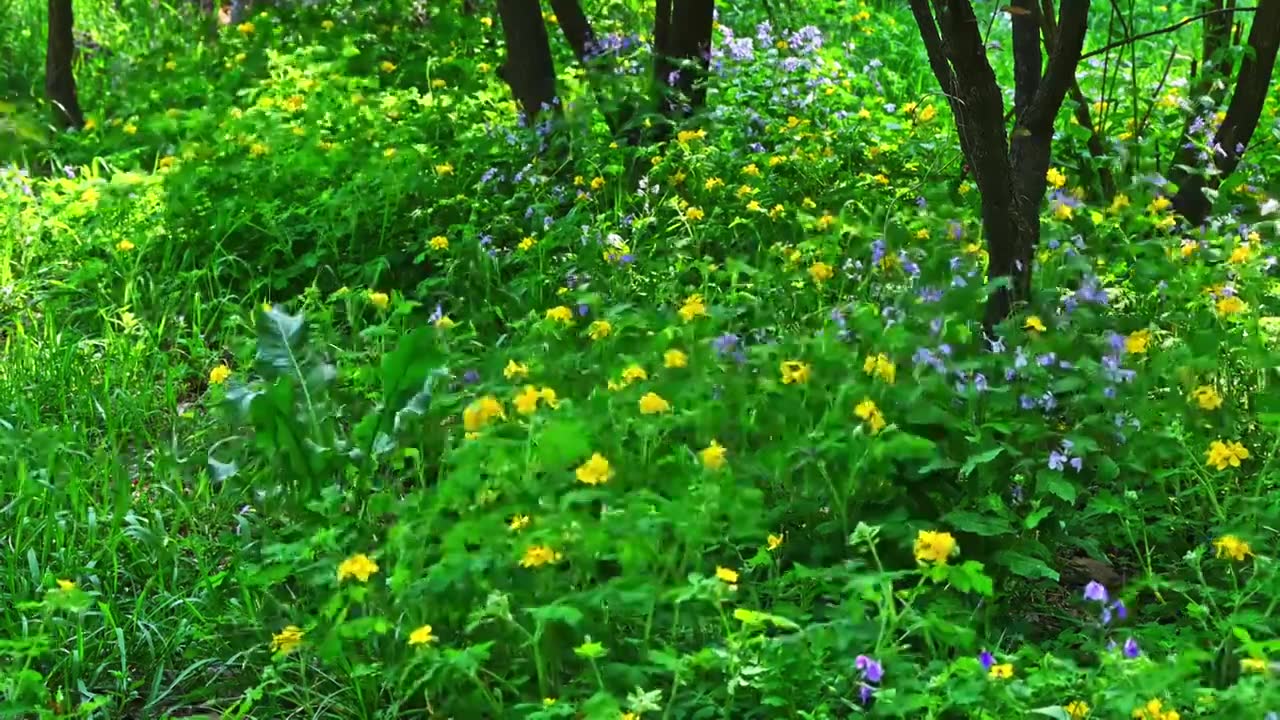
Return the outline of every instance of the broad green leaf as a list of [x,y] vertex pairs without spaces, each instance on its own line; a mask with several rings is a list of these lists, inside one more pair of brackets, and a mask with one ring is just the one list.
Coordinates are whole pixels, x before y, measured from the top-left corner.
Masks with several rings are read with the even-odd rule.
[[950,512],[943,516],[942,521],[949,526],[958,530],[984,536],[995,536],[1012,533],[1014,529],[1006,519],[998,516],[981,514],[970,511],[959,510]]
[[996,562],[1006,567],[1016,575],[1029,578],[1045,578],[1055,581],[1059,581],[1059,573],[1054,570],[1041,560],[1015,551],[1002,551],[996,555]]

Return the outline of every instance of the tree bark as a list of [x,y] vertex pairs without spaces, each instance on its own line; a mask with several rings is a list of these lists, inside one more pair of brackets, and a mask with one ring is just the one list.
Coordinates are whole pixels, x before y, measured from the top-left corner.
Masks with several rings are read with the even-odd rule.
[[[1084,94],[1077,80],[1073,77],[1068,93],[1075,104],[1073,114],[1078,124],[1090,133],[1086,143],[1091,157],[1101,162],[1095,167],[1089,167],[1088,171],[1095,173],[1101,185],[1103,197],[1109,201],[1116,195],[1117,189],[1113,173],[1101,160],[1108,154],[1096,127],[1093,122],[1088,99]],[[1042,0],[1040,17],[1043,43],[1046,52],[1051,52],[1056,43],[1057,27],[1054,18],[1054,9],[1053,0]]]
[[[665,115],[675,118],[705,106],[706,88],[700,81],[705,78],[709,65],[712,32],[714,20],[714,0],[658,0],[655,24],[655,73],[659,88],[663,93],[661,106]],[[688,106],[680,106],[679,100],[687,100]]]
[[73,32],[73,11],[72,0],[48,0],[49,22],[46,61],[46,92],[54,110],[55,121],[60,128],[83,127],[84,117],[78,101],[73,66],[75,47]]
[[498,0],[497,6],[506,44],[507,59],[500,71],[501,77],[508,83],[526,119],[532,124],[533,119],[544,107],[552,108],[556,99],[555,71],[546,30],[538,0]]
[[1179,188],[1172,201],[1174,209],[1193,225],[1202,225],[1213,207],[1204,193],[1205,188],[1217,188],[1223,178],[1234,172],[1258,125],[1267,96],[1280,44],[1280,0],[1259,0],[1248,39],[1249,53],[1242,62],[1225,118],[1216,132],[1210,154],[1211,169],[1208,177],[1188,173],[1179,167],[1174,169],[1181,174],[1177,180]]
[[1003,97],[987,55],[982,31],[969,0],[934,0],[934,10],[927,0],[910,0],[911,8],[920,30],[930,64],[952,108],[963,153],[980,191],[982,221],[988,249],[988,276],[995,286],[989,296],[983,323],[989,331],[1011,313],[1014,303],[1029,300],[1032,258],[1039,239],[1039,214],[1047,184],[1054,120],[1073,81],[1082,50],[1090,0],[1063,0],[1057,35],[1046,66],[1041,55],[1039,10],[1031,0],[1016,0],[1012,3],[1015,77],[1013,134],[1006,136]]

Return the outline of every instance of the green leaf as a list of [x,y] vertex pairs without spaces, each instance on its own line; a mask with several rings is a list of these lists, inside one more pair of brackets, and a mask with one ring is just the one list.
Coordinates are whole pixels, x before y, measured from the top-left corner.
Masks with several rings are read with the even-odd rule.
[[535,445],[539,462],[545,470],[566,468],[572,463],[587,456],[591,450],[590,435],[587,426],[578,421],[556,419],[546,424],[536,438]]
[[1013,527],[1005,518],[989,515],[985,515],[970,511],[958,510],[945,514],[942,519],[946,524],[958,530],[988,537],[1013,533]]
[[257,343],[255,366],[258,373],[269,380],[284,377],[294,377],[300,381],[304,379],[301,359],[305,349],[306,335],[306,326],[302,315],[290,315],[275,306],[257,313],[256,327]]
[[1043,519],[1049,515],[1054,508],[1050,505],[1045,505],[1035,510],[1024,519],[1024,526],[1028,529],[1033,529],[1037,527]]
[[1029,578],[1043,578],[1058,581],[1060,577],[1058,573],[1041,560],[1015,551],[1002,551],[996,555],[996,562],[1006,567],[1016,575]]
[[1045,470],[1037,474],[1037,490],[1041,493],[1050,493],[1069,503],[1074,503],[1077,497],[1077,490],[1074,484],[1058,472]]
[[567,605],[552,605],[528,608],[528,612],[533,616],[539,626],[543,626],[554,621],[562,622],[572,627],[578,627],[584,619],[583,613],[575,608]]
[[966,477],[970,475],[977,466],[991,462],[1004,451],[1004,447],[1000,446],[969,457],[965,462],[961,469],[960,473],[962,477]]

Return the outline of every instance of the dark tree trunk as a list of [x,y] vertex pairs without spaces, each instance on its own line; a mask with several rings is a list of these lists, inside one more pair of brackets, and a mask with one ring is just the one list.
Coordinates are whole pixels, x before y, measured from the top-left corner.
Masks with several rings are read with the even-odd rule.
[[1192,130],[1197,120],[1208,112],[1216,111],[1222,102],[1225,91],[1223,84],[1229,79],[1230,65],[1223,69],[1221,53],[1232,45],[1232,13],[1224,11],[1234,6],[1234,0],[1205,0],[1205,11],[1215,13],[1204,18],[1204,29],[1198,75],[1190,90],[1189,99],[1193,106],[1184,123],[1179,146],[1174,154],[1174,167],[1195,165],[1197,152],[1196,139]]
[[1006,137],[1002,94],[987,56],[981,27],[968,0],[934,0],[936,15],[928,0],[910,0],[911,8],[920,30],[930,64],[953,111],[963,153],[981,193],[981,210],[989,257],[988,277],[996,285],[989,297],[983,324],[989,330],[1010,314],[1014,304],[1030,299],[1031,261],[1039,239],[1039,215],[1047,183],[1045,176],[1050,164],[1053,122],[1073,80],[1083,46],[1090,0],[1063,0],[1057,34],[1046,66],[1041,55],[1039,10],[1032,0],[1016,0],[1012,4],[1015,81],[1013,132]]
[[500,70],[501,76],[509,85],[526,118],[530,121],[544,108],[552,108],[556,101],[555,71],[540,5],[537,0],[498,0],[497,6],[506,44],[507,59]]
[[73,32],[73,13],[72,0],[48,0],[49,23],[46,62],[46,92],[53,107],[57,125],[64,128],[84,126],[84,117],[78,102],[73,66],[75,47]]
[[663,92],[662,111],[670,118],[680,117],[705,106],[706,88],[702,81],[706,76],[709,65],[712,32],[714,21],[714,0],[658,0],[655,24],[655,72],[659,89]]
[[1250,51],[1242,62],[1225,118],[1216,132],[1210,154],[1214,172],[1208,177],[1188,173],[1182,168],[1175,168],[1179,189],[1173,199],[1173,208],[1194,226],[1203,223],[1213,206],[1203,191],[1207,188],[1217,188],[1223,178],[1234,172],[1257,127],[1268,93],[1280,43],[1280,0],[1259,0],[1247,43]]
[[[1089,103],[1077,80],[1073,77],[1068,93],[1075,104],[1073,114],[1078,124],[1090,133],[1087,143],[1087,149],[1098,165],[1087,168],[1091,173],[1095,173],[1101,185],[1102,194],[1105,199],[1110,200],[1116,195],[1117,189],[1114,177],[1110,169],[1104,164],[1107,152],[1092,120]],[[1054,18],[1054,0],[1041,0],[1041,14],[1040,19],[1044,49],[1051,53],[1056,42],[1057,28]]]

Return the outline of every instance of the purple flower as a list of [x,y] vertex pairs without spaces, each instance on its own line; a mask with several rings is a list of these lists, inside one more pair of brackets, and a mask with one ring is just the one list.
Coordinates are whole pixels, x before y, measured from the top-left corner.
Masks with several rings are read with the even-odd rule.
[[1138,643],[1131,637],[1125,640],[1123,647],[1123,653],[1126,658],[1133,659],[1138,657],[1141,653]]
[[989,651],[983,650],[979,656],[979,660],[984,670],[988,672],[995,663],[995,658]]
[[428,321],[433,324],[439,321],[444,317],[444,313],[441,305],[438,303],[433,313],[429,316]]
[[869,702],[875,690],[872,686],[871,686],[864,683],[860,685],[859,694],[861,702],[865,705]]
[[863,678],[867,681],[873,683],[877,683],[881,682],[883,675],[883,669],[881,663],[874,659],[864,655],[858,655],[855,661],[855,667],[862,672]]
[[1083,462],[1081,457],[1072,457],[1069,461],[1070,466],[1078,473],[1082,470],[1082,466]]
[[1051,452],[1048,461],[1048,467],[1053,470],[1061,471],[1064,469],[1067,458],[1066,456],[1056,450]]
[[590,309],[588,304],[584,303],[579,303],[577,307],[577,311],[579,316],[585,316],[588,314]]
[[1104,586],[1096,581],[1091,581],[1085,586],[1083,596],[1085,600],[1106,603],[1109,598],[1108,592]]
[[474,369],[468,369],[463,377],[463,382],[468,385],[477,383],[480,379],[480,375],[478,371]]

